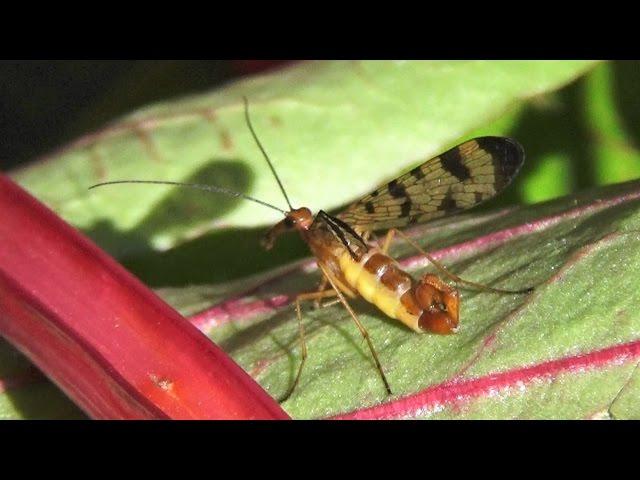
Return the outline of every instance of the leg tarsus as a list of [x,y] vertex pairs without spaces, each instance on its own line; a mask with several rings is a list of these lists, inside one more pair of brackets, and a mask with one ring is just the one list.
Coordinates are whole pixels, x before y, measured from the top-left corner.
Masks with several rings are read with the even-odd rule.
[[296,297],[295,304],[300,336],[301,361],[295,379],[293,383],[287,392],[279,401],[281,403],[289,399],[299,382],[301,375],[307,356],[307,350],[304,326],[302,320],[300,301],[319,299],[335,295],[335,291],[332,289],[322,291],[300,294]]
[[296,300],[296,306],[295,306],[297,315],[300,337],[301,361],[294,381],[286,393],[279,401],[282,403],[289,399],[299,382],[304,365],[306,361],[307,355],[307,351],[304,328],[302,321],[300,305],[300,295]]

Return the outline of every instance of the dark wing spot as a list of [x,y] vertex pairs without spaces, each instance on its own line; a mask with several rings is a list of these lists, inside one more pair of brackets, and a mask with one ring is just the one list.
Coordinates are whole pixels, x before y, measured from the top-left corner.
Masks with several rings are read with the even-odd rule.
[[405,197],[406,196],[406,192],[404,186],[398,183],[397,178],[396,180],[392,180],[388,185],[388,189],[392,197],[397,198]]
[[412,203],[408,198],[401,206],[401,216],[404,217],[408,217],[411,210],[411,207]]
[[456,201],[453,199],[451,191],[449,191],[443,200],[439,208],[440,210],[445,211],[449,211],[456,210],[457,206]]
[[410,171],[410,173],[416,180],[420,180],[425,177],[425,175],[420,166],[418,166]]
[[456,147],[440,155],[441,164],[445,170],[462,182],[470,178],[470,172],[468,168],[464,163],[458,147]]
[[369,201],[364,204],[366,212],[370,214],[374,213],[375,209],[373,203]]
[[497,182],[496,187],[497,191],[505,187],[516,175],[524,163],[525,156],[523,147],[516,141],[512,139],[504,137],[482,137],[476,139],[478,147],[490,154],[492,158],[492,163],[497,173],[496,178]]

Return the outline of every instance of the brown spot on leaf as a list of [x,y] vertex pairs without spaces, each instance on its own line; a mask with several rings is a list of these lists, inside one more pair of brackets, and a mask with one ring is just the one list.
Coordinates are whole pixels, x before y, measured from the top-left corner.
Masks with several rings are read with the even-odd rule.
[[202,110],[202,114],[206,119],[212,123],[215,123],[217,119],[217,115],[215,109],[211,108],[207,108]]
[[282,126],[283,122],[281,118],[275,115],[273,115],[269,118],[272,125],[272,126],[277,127],[278,127]]
[[162,159],[160,154],[155,145],[151,136],[145,129],[138,127],[137,126],[134,130],[137,136],[142,143],[148,154],[151,159],[157,163],[161,163]]
[[100,153],[96,149],[94,144],[88,151],[96,180],[99,182],[105,181],[107,177],[107,171]]
[[230,134],[228,130],[224,129],[220,131],[220,139],[222,147],[225,150],[230,150],[234,147],[233,142]]

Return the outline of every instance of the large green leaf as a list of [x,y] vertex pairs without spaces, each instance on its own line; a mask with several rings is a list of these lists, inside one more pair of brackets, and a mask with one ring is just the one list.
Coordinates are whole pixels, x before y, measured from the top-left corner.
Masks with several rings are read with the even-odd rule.
[[[371,335],[395,394],[388,397],[358,330],[340,304],[315,310],[306,304],[303,315],[309,356],[299,387],[283,407],[296,418],[314,418],[339,415],[362,418],[639,418],[640,313],[636,309],[640,296],[640,181],[597,189],[535,206],[462,216],[407,231],[462,277],[505,288],[536,287],[529,295],[499,295],[462,289],[461,327],[457,335],[443,336],[416,334],[360,299],[351,303]],[[242,281],[220,285],[161,289],[159,293],[188,316],[276,397],[283,395],[293,380],[300,358],[297,323],[291,301],[295,294],[314,289],[319,277],[310,258]],[[1,368],[0,417],[68,417],[80,415],[28,363],[7,346],[0,343]],[[414,276],[433,269],[399,240],[391,251]]]
[[274,161],[294,204],[332,209],[370,190],[373,185],[436,153],[471,132],[517,108],[522,101],[557,88],[573,80],[594,63],[582,61],[515,61],[495,62],[459,61],[447,62],[306,62],[277,72],[236,82],[218,91],[148,107],[80,140],[50,157],[14,173],[15,179],[72,223],[88,232],[99,244],[121,259],[149,249],[165,249],[217,227],[250,227],[272,223],[280,214],[246,202],[161,187],[135,186],[109,187],[89,192],[86,187],[99,181],[129,178],[145,178],[216,183],[236,189],[284,207],[281,196],[243,121],[241,96],[248,96],[256,129]]
[[[418,335],[359,299],[352,304],[369,330],[395,394],[388,398],[368,351],[350,317],[340,304],[313,311],[308,305],[303,316],[310,356],[298,389],[284,405],[288,412],[299,418],[324,417],[360,409],[383,402],[391,405],[378,408],[377,417],[583,418],[595,415],[640,418],[638,404],[628,400],[639,394],[636,367],[640,359],[640,314],[635,307],[640,299],[640,183],[635,181],[532,207],[456,219],[409,231],[413,237],[432,248],[455,272],[466,278],[505,288],[537,287],[530,295],[502,295],[462,290],[461,330],[453,336]],[[297,293],[313,289],[320,276],[304,262],[266,276],[263,285],[248,285],[250,291],[193,318],[275,397],[283,395],[293,379],[299,360],[298,330],[292,305],[279,306]],[[206,288],[161,290],[161,294],[188,314],[202,307],[197,299],[206,296]],[[399,241],[394,251],[415,276],[424,272],[424,263]],[[418,393],[416,401],[401,398]]]

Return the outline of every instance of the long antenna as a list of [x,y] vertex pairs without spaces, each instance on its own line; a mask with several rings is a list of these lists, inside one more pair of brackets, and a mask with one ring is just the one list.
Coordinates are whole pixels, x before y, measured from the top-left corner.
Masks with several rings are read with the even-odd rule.
[[89,189],[107,185],[122,184],[160,184],[187,187],[211,192],[224,194],[229,196],[241,198],[252,201],[285,214],[289,213],[273,205],[247,195],[224,188],[212,185],[196,184],[168,181],[142,180],[120,180],[118,181],[109,181],[96,184],[89,187]]
[[243,96],[245,116],[248,126],[254,139],[256,143],[260,149],[270,168],[281,190],[290,209],[290,210],[294,210],[290,202],[282,183],[275,170],[264,148],[258,138],[254,130],[250,119],[248,107],[248,102],[247,97]]

